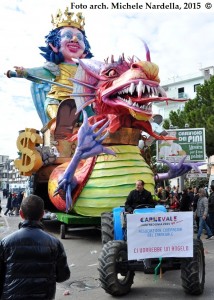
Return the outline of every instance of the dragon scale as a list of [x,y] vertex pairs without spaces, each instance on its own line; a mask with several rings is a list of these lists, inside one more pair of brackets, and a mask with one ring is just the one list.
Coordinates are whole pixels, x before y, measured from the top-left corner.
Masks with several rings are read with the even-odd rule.
[[127,195],[137,180],[141,178],[145,181],[145,188],[154,194],[154,174],[143,158],[138,147],[131,145],[116,145],[109,147],[117,154],[115,156],[104,154],[98,156],[93,170],[88,181],[78,198],[78,201],[75,203],[73,208],[75,212],[81,215],[94,216],[100,216],[101,213],[105,211],[111,211],[113,207],[124,205]]

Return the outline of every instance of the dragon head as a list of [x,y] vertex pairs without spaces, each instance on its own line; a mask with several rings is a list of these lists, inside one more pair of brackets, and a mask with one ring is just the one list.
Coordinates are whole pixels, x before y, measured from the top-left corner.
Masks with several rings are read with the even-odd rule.
[[[72,95],[75,99],[78,111],[91,103],[96,115],[101,116],[114,115],[111,121],[117,117],[117,124],[120,123],[120,127],[127,127],[126,124],[130,127],[142,129],[148,128],[145,124],[151,119],[153,114],[152,109],[152,103],[163,101],[178,101],[167,97],[166,93],[160,85],[160,80],[158,75],[159,69],[157,65],[151,62],[149,50],[145,43],[146,51],[146,61],[141,61],[134,56],[126,61],[123,54],[116,62],[112,56],[109,62],[108,59],[103,62],[99,62],[94,60],[79,60],[79,65],[77,73],[74,79],[70,79],[74,82],[74,90]],[[118,130],[118,126],[112,126]]]
[[158,66],[151,62],[147,61],[136,61],[130,60],[129,67],[125,72],[119,73],[117,68],[112,64],[107,65],[102,72],[102,76],[105,76],[108,83],[100,87],[100,100],[106,104],[106,108],[113,110],[115,114],[127,115],[131,115],[134,119],[139,120],[148,121],[152,116],[152,102],[166,100],[166,94],[159,84],[160,81],[158,75]]

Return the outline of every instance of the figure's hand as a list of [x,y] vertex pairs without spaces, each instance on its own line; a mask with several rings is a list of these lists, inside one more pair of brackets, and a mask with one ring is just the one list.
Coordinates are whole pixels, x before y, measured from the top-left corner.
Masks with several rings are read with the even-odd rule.
[[190,163],[192,162],[186,163],[184,163],[186,156],[185,156],[177,163],[172,163],[163,159],[159,161],[161,161],[166,164],[169,168],[168,175],[168,179],[170,179],[181,176],[186,173],[193,169],[198,172],[201,173],[201,171],[198,167],[205,164],[202,162]]
[[87,114],[83,109],[83,123],[79,130],[78,134],[78,138],[77,151],[81,154],[81,158],[84,159],[90,157],[95,156],[99,154],[104,153],[112,155],[116,155],[115,154],[112,150],[107,148],[102,145],[102,141],[108,136],[108,132],[102,136],[101,135],[105,129],[109,124],[109,121],[104,124],[100,129],[95,132],[96,129],[103,120],[96,122],[94,125],[90,126],[88,122]]
[[20,78],[26,77],[27,73],[24,67],[22,67],[14,66],[16,74],[17,74],[17,77],[22,77]]

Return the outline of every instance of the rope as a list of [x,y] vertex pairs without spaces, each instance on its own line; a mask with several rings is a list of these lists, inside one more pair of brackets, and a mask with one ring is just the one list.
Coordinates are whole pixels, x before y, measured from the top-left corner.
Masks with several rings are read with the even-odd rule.
[[160,269],[160,278],[162,278],[162,270],[161,265],[162,261],[162,257],[159,258],[159,263],[155,269],[154,280],[155,281],[157,281],[158,270]]

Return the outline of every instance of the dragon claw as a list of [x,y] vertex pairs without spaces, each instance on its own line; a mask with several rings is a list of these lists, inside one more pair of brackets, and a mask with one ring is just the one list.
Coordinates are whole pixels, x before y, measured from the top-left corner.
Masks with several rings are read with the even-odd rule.
[[58,186],[54,192],[54,196],[58,195],[60,190],[64,190],[66,197],[66,211],[70,210],[72,203],[72,191],[76,185],[74,174],[77,167],[81,159],[85,159],[91,157],[104,153],[111,155],[115,155],[114,151],[102,145],[103,140],[107,137],[108,133],[107,131],[102,137],[101,135],[109,124],[109,121],[105,122],[96,132],[96,128],[105,120],[101,120],[92,125],[89,125],[87,114],[83,109],[83,122],[78,132],[78,141],[76,150],[72,159],[58,183]]
[[188,172],[192,169],[196,170],[197,172],[201,173],[201,171],[199,168],[199,166],[204,165],[204,162],[198,162],[194,163],[192,162],[186,163],[184,162],[187,156],[185,156],[177,163],[173,163],[163,159],[161,161],[166,164],[169,168],[169,169],[168,173],[164,173],[160,174],[156,177],[156,181],[157,180],[171,179],[176,177],[181,176]]

